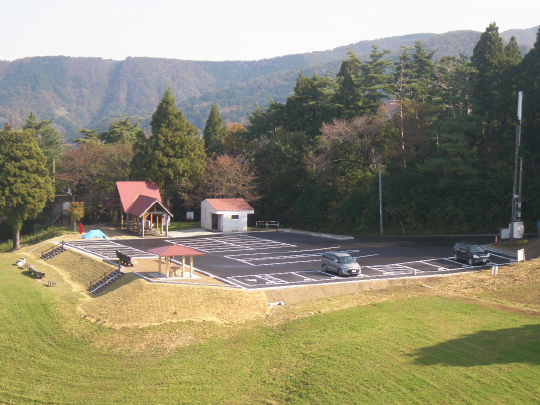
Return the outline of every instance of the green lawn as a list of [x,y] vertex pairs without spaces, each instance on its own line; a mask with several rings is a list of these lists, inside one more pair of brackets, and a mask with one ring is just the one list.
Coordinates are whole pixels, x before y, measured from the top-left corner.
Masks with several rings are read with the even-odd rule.
[[[386,404],[390,403],[435,404],[523,404],[540,403],[540,323],[537,317],[491,309],[449,298],[417,297],[362,306],[285,321],[277,318],[240,326],[190,322],[170,324],[135,330],[112,330],[85,320],[75,309],[81,298],[64,286],[47,287],[11,264],[17,256],[13,254],[0,254],[0,404],[177,404],[181,403],[274,404]],[[205,336],[179,348],[167,349],[156,346],[143,351],[132,349],[138,341],[158,339],[161,333],[165,336]],[[107,340],[119,343],[106,345]]]
[[184,230],[200,228],[200,222],[192,222],[194,221],[188,222],[178,222],[172,221],[169,226],[169,231],[180,231]]

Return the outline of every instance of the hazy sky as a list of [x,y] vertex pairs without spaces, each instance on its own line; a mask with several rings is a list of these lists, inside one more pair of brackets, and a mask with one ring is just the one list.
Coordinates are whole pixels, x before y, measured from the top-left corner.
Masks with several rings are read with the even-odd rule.
[[528,28],[540,25],[540,0],[455,0],[445,1],[421,0],[356,0],[190,0],[0,0],[0,60],[13,60],[29,56],[63,55],[68,56],[92,56],[121,60],[128,56],[143,56],[193,60],[255,60],[290,54],[324,50],[365,40],[423,32],[443,33],[448,31],[466,29],[484,31],[490,22],[496,22],[501,32],[513,28]]

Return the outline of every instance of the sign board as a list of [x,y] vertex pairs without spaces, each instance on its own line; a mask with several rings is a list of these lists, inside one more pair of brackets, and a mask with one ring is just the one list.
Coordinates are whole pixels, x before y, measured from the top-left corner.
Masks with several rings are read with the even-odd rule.
[[194,218],[194,212],[190,211],[187,211],[186,214],[186,219],[189,220],[193,220]]
[[521,249],[517,251],[517,261],[520,262],[525,261],[525,250],[523,249]]

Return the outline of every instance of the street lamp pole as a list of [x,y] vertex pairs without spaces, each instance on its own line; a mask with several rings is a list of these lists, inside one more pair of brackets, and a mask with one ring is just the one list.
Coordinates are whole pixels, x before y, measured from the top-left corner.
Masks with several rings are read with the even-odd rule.
[[383,234],[383,221],[382,200],[382,185],[381,164],[381,156],[379,153],[379,163],[378,167],[379,173],[379,202],[380,222],[380,234]]

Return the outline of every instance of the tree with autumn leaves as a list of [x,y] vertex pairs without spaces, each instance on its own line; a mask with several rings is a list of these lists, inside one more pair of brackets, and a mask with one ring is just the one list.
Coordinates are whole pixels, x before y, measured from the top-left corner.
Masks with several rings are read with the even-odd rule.
[[130,176],[129,166],[133,157],[132,144],[120,143],[105,144],[98,142],[94,143],[83,143],[78,147],[74,147],[64,152],[58,165],[57,178],[60,188],[69,188],[79,201],[85,202],[86,215],[90,221],[100,221],[105,210],[106,203],[111,197],[115,188],[115,182],[129,180]]

